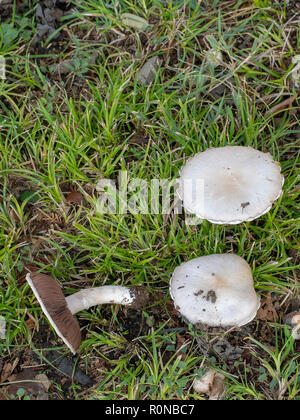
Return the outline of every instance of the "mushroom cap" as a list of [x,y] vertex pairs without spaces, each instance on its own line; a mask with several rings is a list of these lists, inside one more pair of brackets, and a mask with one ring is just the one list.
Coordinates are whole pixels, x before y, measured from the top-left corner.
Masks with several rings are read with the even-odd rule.
[[[190,158],[180,172],[180,193],[184,207],[188,212],[216,224],[236,224],[246,221],[250,221],[259,217],[270,210],[273,202],[282,194],[282,187],[284,180],[279,163],[273,160],[271,154],[261,152],[250,147],[238,146],[224,146],[226,147],[211,148],[197,154]],[[201,198],[195,191],[197,179],[203,183],[204,190]]]
[[246,324],[254,318],[260,305],[260,300],[254,289],[251,269],[247,262],[242,258],[233,254],[214,254],[196,258],[182,264],[176,268],[171,279],[170,286],[170,294],[174,302],[175,307],[188,322],[201,325],[219,327],[241,326]]
[[31,273],[26,275],[26,279],[40,304],[43,311],[57,334],[75,355],[81,343],[81,333],[79,323],[68,308],[66,300],[58,283],[51,277],[47,275],[38,273]]

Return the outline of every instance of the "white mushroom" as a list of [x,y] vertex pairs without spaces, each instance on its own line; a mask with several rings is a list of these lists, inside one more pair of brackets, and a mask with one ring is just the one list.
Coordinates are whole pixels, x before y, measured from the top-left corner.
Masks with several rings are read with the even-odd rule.
[[260,300],[254,290],[253,279],[251,269],[247,262],[242,258],[233,254],[214,254],[196,258],[182,264],[176,268],[171,279],[170,286],[170,294],[174,302],[174,306],[187,321],[193,324],[224,327],[237,326],[241,326],[246,324],[254,318],[260,305]]
[[[211,148],[197,154],[188,160],[186,164],[182,169],[180,175],[180,193],[184,208],[190,213],[194,214],[198,217],[217,224],[236,224],[246,221],[250,221],[259,217],[270,210],[273,203],[282,193],[282,187],[284,180],[278,162],[274,161],[271,155],[254,149],[250,147],[236,146],[227,146],[216,148]],[[199,194],[196,186],[202,183],[203,187],[203,194]]]

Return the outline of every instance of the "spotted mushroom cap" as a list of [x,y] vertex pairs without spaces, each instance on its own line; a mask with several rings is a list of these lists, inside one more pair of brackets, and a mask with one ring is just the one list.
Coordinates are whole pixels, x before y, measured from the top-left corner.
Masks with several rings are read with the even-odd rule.
[[50,323],[58,335],[74,354],[76,353],[81,343],[81,333],[79,323],[68,308],[66,300],[57,281],[51,277],[47,275],[39,273],[31,273],[26,275],[26,279],[41,306],[44,313],[47,317]]
[[[180,174],[180,194],[183,201],[183,205],[186,210],[200,218],[218,224],[236,224],[246,221],[250,221],[259,217],[270,210],[273,203],[282,193],[283,178],[279,163],[273,160],[272,155],[254,149],[250,147],[236,146],[224,146],[226,147],[211,148],[197,154],[187,161]],[[202,187],[202,194],[198,193]]]
[[260,305],[260,299],[255,293],[251,269],[247,262],[242,258],[233,254],[214,254],[196,258],[182,264],[176,268],[171,279],[170,286],[170,294],[174,302],[174,306],[187,321],[193,324],[220,327],[241,326],[246,324],[254,318]]

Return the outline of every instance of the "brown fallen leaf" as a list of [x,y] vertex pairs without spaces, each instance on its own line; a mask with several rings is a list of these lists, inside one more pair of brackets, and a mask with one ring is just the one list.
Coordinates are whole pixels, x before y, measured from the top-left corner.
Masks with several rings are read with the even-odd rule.
[[8,398],[4,393],[0,391],[0,401],[3,400],[8,400]]
[[292,107],[293,102],[297,99],[296,98],[294,95],[277,104],[271,108],[266,112],[266,115],[271,115],[277,113],[278,111],[282,111]]
[[[39,267],[35,264],[32,262],[25,262],[23,269],[21,273],[17,273],[17,282],[19,286],[24,285],[22,284],[26,283],[26,279],[25,279],[28,272],[33,272],[38,271]],[[31,247],[30,251],[33,256],[37,251],[38,251],[39,247],[33,252],[34,248],[34,245]],[[33,238],[32,240],[33,245],[35,243],[37,239]],[[29,253],[30,252],[26,253],[26,258],[28,258],[29,254]],[[39,241],[42,242],[42,241],[43,240]]]
[[38,374],[35,376],[35,380],[39,381],[43,386],[46,392],[48,392],[51,386],[51,383],[47,376],[44,374]]
[[272,300],[271,294],[272,293],[268,292],[266,297],[262,299],[260,308],[257,313],[257,319],[259,319],[263,321],[278,321],[278,315],[274,307]]
[[72,191],[66,198],[66,199],[69,203],[73,203],[78,205],[82,205],[84,202],[84,201],[83,197],[81,193],[76,191]]
[[16,358],[13,363],[8,362],[10,361],[5,362],[1,372],[0,383],[6,382],[7,379],[12,373],[18,364],[19,362],[19,358]]
[[129,144],[138,145],[142,145],[144,146],[148,144],[151,139],[150,138],[145,132],[141,131],[134,133],[133,135],[128,141]]
[[195,379],[193,385],[194,391],[198,393],[203,393],[208,395],[210,400],[219,400],[223,398],[225,393],[225,386],[224,384],[225,376],[217,372],[210,368],[200,379]]
[[16,395],[19,388],[24,389],[24,396],[28,396],[34,400],[48,400],[48,396],[47,392],[49,389],[51,384],[49,380],[46,375],[42,374],[38,374],[35,368],[28,368],[8,378],[11,383],[7,388],[7,393],[10,395]]
[[176,347],[176,351],[179,357],[180,356],[181,356],[181,360],[185,361],[187,357],[187,355],[181,350],[185,347],[186,343],[186,338],[179,334],[176,334],[176,342],[177,340]]
[[37,325],[35,320],[30,318],[25,321],[27,326],[29,330],[33,330],[36,329]]
[[172,318],[176,318],[177,319],[179,315],[178,311],[174,306],[174,304],[172,300],[169,300],[165,302],[166,308],[168,312],[168,313]]
[[175,49],[176,52],[176,48],[178,44],[178,42],[177,40],[173,38],[173,39],[169,41],[169,44],[166,50],[166,54],[165,61],[168,62],[168,60],[172,54],[172,53]]

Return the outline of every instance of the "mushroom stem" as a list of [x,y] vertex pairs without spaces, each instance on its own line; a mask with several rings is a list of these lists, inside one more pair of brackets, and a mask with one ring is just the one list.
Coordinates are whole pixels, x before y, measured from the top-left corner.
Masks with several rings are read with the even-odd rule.
[[134,304],[135,298],[134,288],[130,288],[121,286],[111,285],[112,286],[102,286],[95,288],[84,289],[71,295],[66,298],[67,305],[69,309],[73,315],[81,311],[100,304],[113,304],[130,305]]

